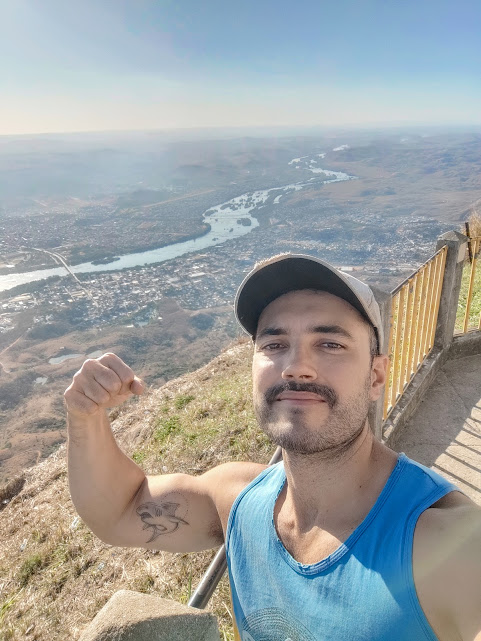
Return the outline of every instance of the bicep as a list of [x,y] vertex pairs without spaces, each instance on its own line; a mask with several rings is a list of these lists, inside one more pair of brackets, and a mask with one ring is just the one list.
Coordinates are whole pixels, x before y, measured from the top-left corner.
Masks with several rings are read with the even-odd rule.
[[121,546],[138,547],[175,552],[187,552],[203,550],[218,546],[223,542],[222,527],[215,504],[211,497],[208,487],[203,477],[195,477],[184,474],[171,474],[173,475],[147,476],[116,527],[113,544]]
[[[458,627],[462,641],[481,641],[481,538],[479,538],[475,546],[471,546],[472,554],[467,556],[462,566],[462,570],[459,574],[457,583],[461,594],[458,600],[456,611],[458,615]],[[478,536],[481,536],[481,528]]]
[[463,641],[481,641],[481,510],[470,501],[461,500],[460,497],[452,496],[458,503],[449,509],[433,510],[434,517],[437,527],[431,530],[430,547],[438,550],[437,556],[439,572],[432,572],[438,586],[432,586],[439,596],[439,603],[444,605],[444,610],[450,613],[450,617],[453,622],[457,637]]
[[460,551],[456,569],[458,574],[456,583],[458,587],[456,595],[456,606],[455,610],[458,617],[458,627],[462,641],[481,641],[481,510],[477,507],[468,512],[464,519],[459,519],[462,523],[462,528],[460,536]]

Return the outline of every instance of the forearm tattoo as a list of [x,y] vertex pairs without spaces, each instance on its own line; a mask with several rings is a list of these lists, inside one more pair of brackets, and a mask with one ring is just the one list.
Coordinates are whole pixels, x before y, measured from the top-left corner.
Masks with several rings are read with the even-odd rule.
[[136,511],[143,523],[143,530],[150,529],[151,538],[146,543],[152,542],[159,536],[175,532],[181,524],[188,525],[188,522],[184,518],[187,512],[187,505],[185,500],[180,493],[172,493],[167,495],[158,502],[149,501],[139,506]]

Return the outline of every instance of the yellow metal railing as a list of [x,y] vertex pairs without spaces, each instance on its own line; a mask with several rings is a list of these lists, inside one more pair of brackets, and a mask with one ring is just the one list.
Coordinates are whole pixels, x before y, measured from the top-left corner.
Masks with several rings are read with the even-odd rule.
[[[477,269],[477,264],[481,248],[481,236],[468,237],[469,260],[467,260],[464,268],[460,295],[458,305],[457,321],[456,324],[457,333],[465,333],[472,329],[481,329],[481,274]],[[477,318],[477,309],[480,309],[479,318]]]
[[443,281],[447,250],[447,246],[444,246],[412,275],[404,281],[392,292],[388,353],[390,357],[390,367],[384,395],[383,421],[387,418],[402,396],[405,389],[433,347]]

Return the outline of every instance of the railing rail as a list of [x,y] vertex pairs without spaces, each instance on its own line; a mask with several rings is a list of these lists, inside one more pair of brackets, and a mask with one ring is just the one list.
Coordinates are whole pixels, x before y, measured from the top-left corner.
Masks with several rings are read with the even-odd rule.
[[435,332],[441,295],[447,251],[448,247],[444,246],[419,268],[391,292],[391,307],[388,351],[390,363],[387,383],[385,387],[383,411],[383,421],[388,417],[401,398],[406,388],[433,348]]
[[[477,271],[477,265],[478,259],[481,249],[481,235],[475,236],[468,235],[468,251],[469,259],[465,266],[467,273],[467,290],[464,315],[461,333],[465,334],[471,329],[476,329],[470,327],[470,323],[471,309],[474,297],[477,293],[481,297],[481,276]],[[477,323],[477,329],[481,329],[481,311]],[[461,300],[460,296],[459,306],[464,305],[464,295]],[[467,227],[467,234],[469,234],[469,227]]]

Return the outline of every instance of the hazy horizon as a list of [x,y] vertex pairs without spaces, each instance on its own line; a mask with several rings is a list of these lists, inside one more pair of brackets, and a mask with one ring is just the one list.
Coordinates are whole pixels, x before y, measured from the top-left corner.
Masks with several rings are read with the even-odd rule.
[[0,0],[0,56],[6,63],[0,70],[0,135],[14,135],[106,131],[131,131],[239,127],[366,127],[394,125],[481,125],[479,75],[481,6],[474,0],[461,0],[456,4],[441,0],[434,5],[408,0],[400,5],[371,0],[361,4],[351,0],[340,0],[334,5],[301,0],[295,5],[285,0],[258,2],[248,0],[236,6],[213,0],[200,4],[192,0],[178,2],[90,0],[74,5],[55,0],[38,3],[33,0]]
[[103,135],[108,138],[118,135],[122,138],[131,135],[165,136],[169,138],[185,138],[189,140],[194,140],[198,138],[234,137],[272,137],[279,136],[286,137],[300,135],[327,135],[340,136],[351,133],[410,133],[414,135],[426,136],[442,133],[456,133],[461,131],[474,133],[481,130],[481,121],[477,123],[455,122],[437,123],[409,121],[404,122],[364,123],[348,123],[341,125],[280,125],[276,126],[266,125],[198,126],[148,129],[144,128],[120,129],[93,129],[62,131],[33,131],[21,133],[0,133],[0,139],[16,139],[36,137],[56,138],[84,136],[98,137]]

